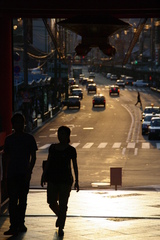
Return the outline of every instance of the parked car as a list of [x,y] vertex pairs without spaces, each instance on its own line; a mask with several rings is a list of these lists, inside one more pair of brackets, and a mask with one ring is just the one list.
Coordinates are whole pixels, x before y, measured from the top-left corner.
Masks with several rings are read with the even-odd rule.
[[109,94],[111,97],[111,94],[117,94],[119,97],[120,91],[119,86],[115,85],[111,85],[109,88]]
[[160,138],[160,117],[153,117],[151,120],[150,127],[149,125],[148,132],[148,138],[149,140],[154,139]]
[[112,74],[110,78],[111,81],[115,81],[114,80],[116,81],[118,79],[117,75],[113,74]]
[[96,93],[97,92],[97,88],[96,83],[91,83],[87,85],[89,86],[88,87],[87,90],[88,88],[88,93],[91,92],[95,92]]
[[103,105],[105,108],[106,99],[105,101],[105,96],[102,94],[96,94],[93,96],[92,103],[93,107],[98,106],[96,105],[100,106],[98,105]]
[[75,96],[79,96],[81,100],[82,98],[83,100],[83,92],[81,88],[77,88],[72,90],[72,95]]
[[126,76],[125,79],[125,85],[131,85],[132,87],[134,80],[134,78],[130,76]]
[[148,83],[143,80],[138,80],[134,82],[133,81],[133,86],[138,87],[147,87],[150,85]]
[[81,105],[79,96],[69,96],[67,101],[67,105],[66,103],[68,109],[71,107],[78,107],[80,110],[80,105]]
[[125,88],[125,81],[120,79],[119,78],[116,82],[116,86],[117,85],[120,87]]

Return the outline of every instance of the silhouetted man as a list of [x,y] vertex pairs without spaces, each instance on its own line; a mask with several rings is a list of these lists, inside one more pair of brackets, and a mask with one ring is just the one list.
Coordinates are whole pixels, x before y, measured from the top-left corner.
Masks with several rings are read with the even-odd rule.
[[16,235],[20,232],[26,232],[27,228],[24,223],[25,221],[25,216],[27,201],[27,196],[29,191],[29,187],[32,171],[35,164],[36,158],[37,145],[34,137],[30,134],[24,132],[25,119],[23,115],[19,113],[15,113],[11,120],[14,131],[12,134],[7,136],[5,140],[4,149],[4,159],[5,167],[3,175],[4,181],[7,179],[7,187],[9,199],[9,203],[10,227],[8,231],[4,232],[4,235]]

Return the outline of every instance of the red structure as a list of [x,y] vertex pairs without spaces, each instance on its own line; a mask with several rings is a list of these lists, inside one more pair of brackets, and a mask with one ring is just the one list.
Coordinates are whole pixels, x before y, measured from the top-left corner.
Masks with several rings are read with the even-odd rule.
[[1,55],[0,58],[1,58],[0,65],[0,112],[1,122],[2,126],[1,127],[2,131],[0,135],[0,148],[3,144],[5,134],[3,133],[5,132],[7,134],[11,133],[11,126],[12,106],[12,30],[11,25],[12,27],[12,22],[11,18],[6,17],[0,20],[1,37],[0,52]]

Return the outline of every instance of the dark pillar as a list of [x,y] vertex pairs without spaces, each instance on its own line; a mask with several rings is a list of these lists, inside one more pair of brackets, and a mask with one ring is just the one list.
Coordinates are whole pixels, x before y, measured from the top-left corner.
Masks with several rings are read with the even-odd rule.
[[6,132],[7,135],[11,133],[12,127],[11,123],[12,109],[12,19],[5,17],[7,18],[0,18],[1,39],[0,50],[0,115],[2,119],[2,131]]

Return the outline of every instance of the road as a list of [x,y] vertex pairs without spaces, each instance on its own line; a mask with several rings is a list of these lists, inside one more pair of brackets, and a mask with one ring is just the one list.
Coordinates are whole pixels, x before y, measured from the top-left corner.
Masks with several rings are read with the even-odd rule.
[[[160,159],[159,157],[160,141],[149,141],[147,136],[143,136],[141,133],[141,116],[142,110],[139,105],[135,106],[135,103],[137,99],[137,90],[140,92],[143,106],[149,105],[153,102],[155,105],[159,105],[159,95],[148,88],[136,88],[127,86],[125,89],[121,89],[120,96],[109,96],[109,85],[113,83],[108,80],[100,74],[96,73],[95,81],[98,87],[98,92],[103,93],[106,97],[106,109],[100,107],[92,108],[92,100],[93,94],[86,91],[85,86],[82,86],[84,97],[81,103],[81,109],[67,109],[65,106],[60,113],[48,123],[42,127],[39,131],[34,134],[38,145],[37,160],[34,170],[31,182],[31,187],[40,186],[40,179],[42,171],[42,160],[47,158],[49,144],[57,142],[57,130],[60,125],[68,125],[71,129],[71,145],[76,147],[78,156],[79,176],[80,184],[81,188],[91,188],[95,186],[105,186],[110,183],[110,167],[118,167],[122,168],[122,186],[126,187],[145,186],[158,185],[160,177]],[[85,68],[84,70],[85,77],[89,74]]]

